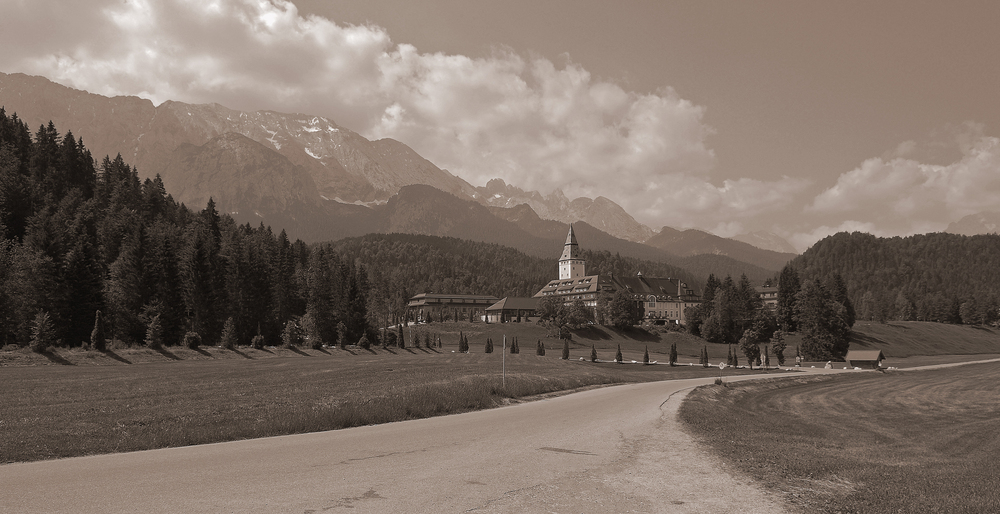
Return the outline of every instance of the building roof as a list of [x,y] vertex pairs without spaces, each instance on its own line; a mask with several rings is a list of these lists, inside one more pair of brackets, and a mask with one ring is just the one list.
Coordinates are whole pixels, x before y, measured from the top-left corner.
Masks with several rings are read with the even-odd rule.
[[538,298],[505,297],[505,298],[487,308],[486,311],[515,310],[533,310],[537,309],[538,302]]
[[572,225],[570,225],[563,251],[559,261],[574,259],[572,260],[580,259],[579,245],[578,245]]
[[552,280],[533,296],[539,298],[547,296],[562,296],[583,293],[596,293],[600,291],[614,292],[620,289],[634,295],[645,297],[652,295],[656,296],[659,301],[667,297],[696,301],[701,300],[679,279],[668,278],[648,277],[640,274],[634,276],[604,275],[591,275],[573,279]]
[[420,293],[410,298],[408,305],[410,307],[431,304],[476,304],[480,305],[485,304],[490,304],[496,302],[499,298],[489,295],[474,295],[452,294]]
[[844,360],[849,361],[871,361],[884,360],[885,358],[881,350],[848,350]]

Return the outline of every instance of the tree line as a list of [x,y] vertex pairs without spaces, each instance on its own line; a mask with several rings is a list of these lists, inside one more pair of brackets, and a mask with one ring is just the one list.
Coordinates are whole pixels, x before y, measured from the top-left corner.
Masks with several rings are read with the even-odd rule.
[[809,360],[842,359],[848,348],[850,330],[854,323],[854,310],[842,278],[837,273],[818,281],[811,279],[801,282],[794,268],[786,265],[779,277],[778,305],[776,309],[767,308],[756,290],[744,274],[737,282],[728,276],[720,281],[713,275],[708,276],[702,303],[685,311],[688,331],[712,343],[734,346],[740,350],[751,364],[768,360],[767,348],[761,353],[760,344],[770,344],[780,364],[784,363],[785,334],[796,332],[802,336],[801,354]]
[[823,239],[789,263],[805,279],[819,279],[836,274],[842,276],[847,295],[856,307],[858,320],[881,322],[893,320],[972,324],[977,325],[995,324],[1000,318],[997,287],[1000,282],[1000,236],[995,234],[971,236],[942,233],[933,233],[902,237],[880,238],[870,234],[841,232]]

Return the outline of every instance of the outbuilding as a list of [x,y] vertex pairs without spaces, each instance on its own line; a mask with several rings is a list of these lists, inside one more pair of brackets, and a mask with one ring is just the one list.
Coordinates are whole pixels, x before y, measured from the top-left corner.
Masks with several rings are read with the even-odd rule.
[[848,366],[871,369],[878,369],[885,358],[881,350],[849,350],[845,358],[847,362]]
[[506,297],[486,309],[486,317],[488,322],[496,323],[528,321],[536,315],[538,300],[537,298],[524,298]]

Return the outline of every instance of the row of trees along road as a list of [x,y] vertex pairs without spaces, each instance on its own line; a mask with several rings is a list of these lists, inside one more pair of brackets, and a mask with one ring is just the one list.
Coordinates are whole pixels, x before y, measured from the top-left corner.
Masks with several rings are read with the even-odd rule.
[[744,274],[737,283],[729,276],[720,282],[713,274],[708,277],[702,303],[685,311],[689,333],[716,344],[738,345],[749,361],[753,362],[761,355],[759,344],[772,343],[779,362],[783,361],[784,333],[797,332],[802,336],[801,352],[806,359],[815,360],[841,359],[846,354],[850,330],[854,323],[855,313],[840,274],[832,274],[824,280],[811,279],[801,282],[794,268],[786,266],[779,276],[778,307],[773,311],[764,305],[757,292]]

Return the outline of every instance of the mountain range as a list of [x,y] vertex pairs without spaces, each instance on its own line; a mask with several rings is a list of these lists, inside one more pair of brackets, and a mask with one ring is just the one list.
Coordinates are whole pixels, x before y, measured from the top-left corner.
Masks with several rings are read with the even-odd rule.
[[[535,256],[558,255],[570,222],[590,249],[681,265],[694,273],[721,269],[747,273],[752,279],[771,276],[796,254],[779,237],[760,233],[745,242],[718,237],[699,230],[649,229],[607,197],[568,199],[560,190],[547,195],[520,189],[497,178],[478,188],[425,159],[403,143],[390,139],[372,141],[324,117],[268,111],[242,112],[216,104],[189,104],[170,100],[155,107],[151,101],[135,97],[107,97],[67,88],[42,77],[0,73],[0,105],[33,128],[52,121],[60,131],[71,130],[99,158],[120,154],[144,177],[160,175],[173,198],[198,209],[212,197],[219,208],[243,223],[272,225],[307,241],[332,240],[374,232],[398,232],[448,236],[512,246]],[[760,249],[755,244],[780,250]]]

